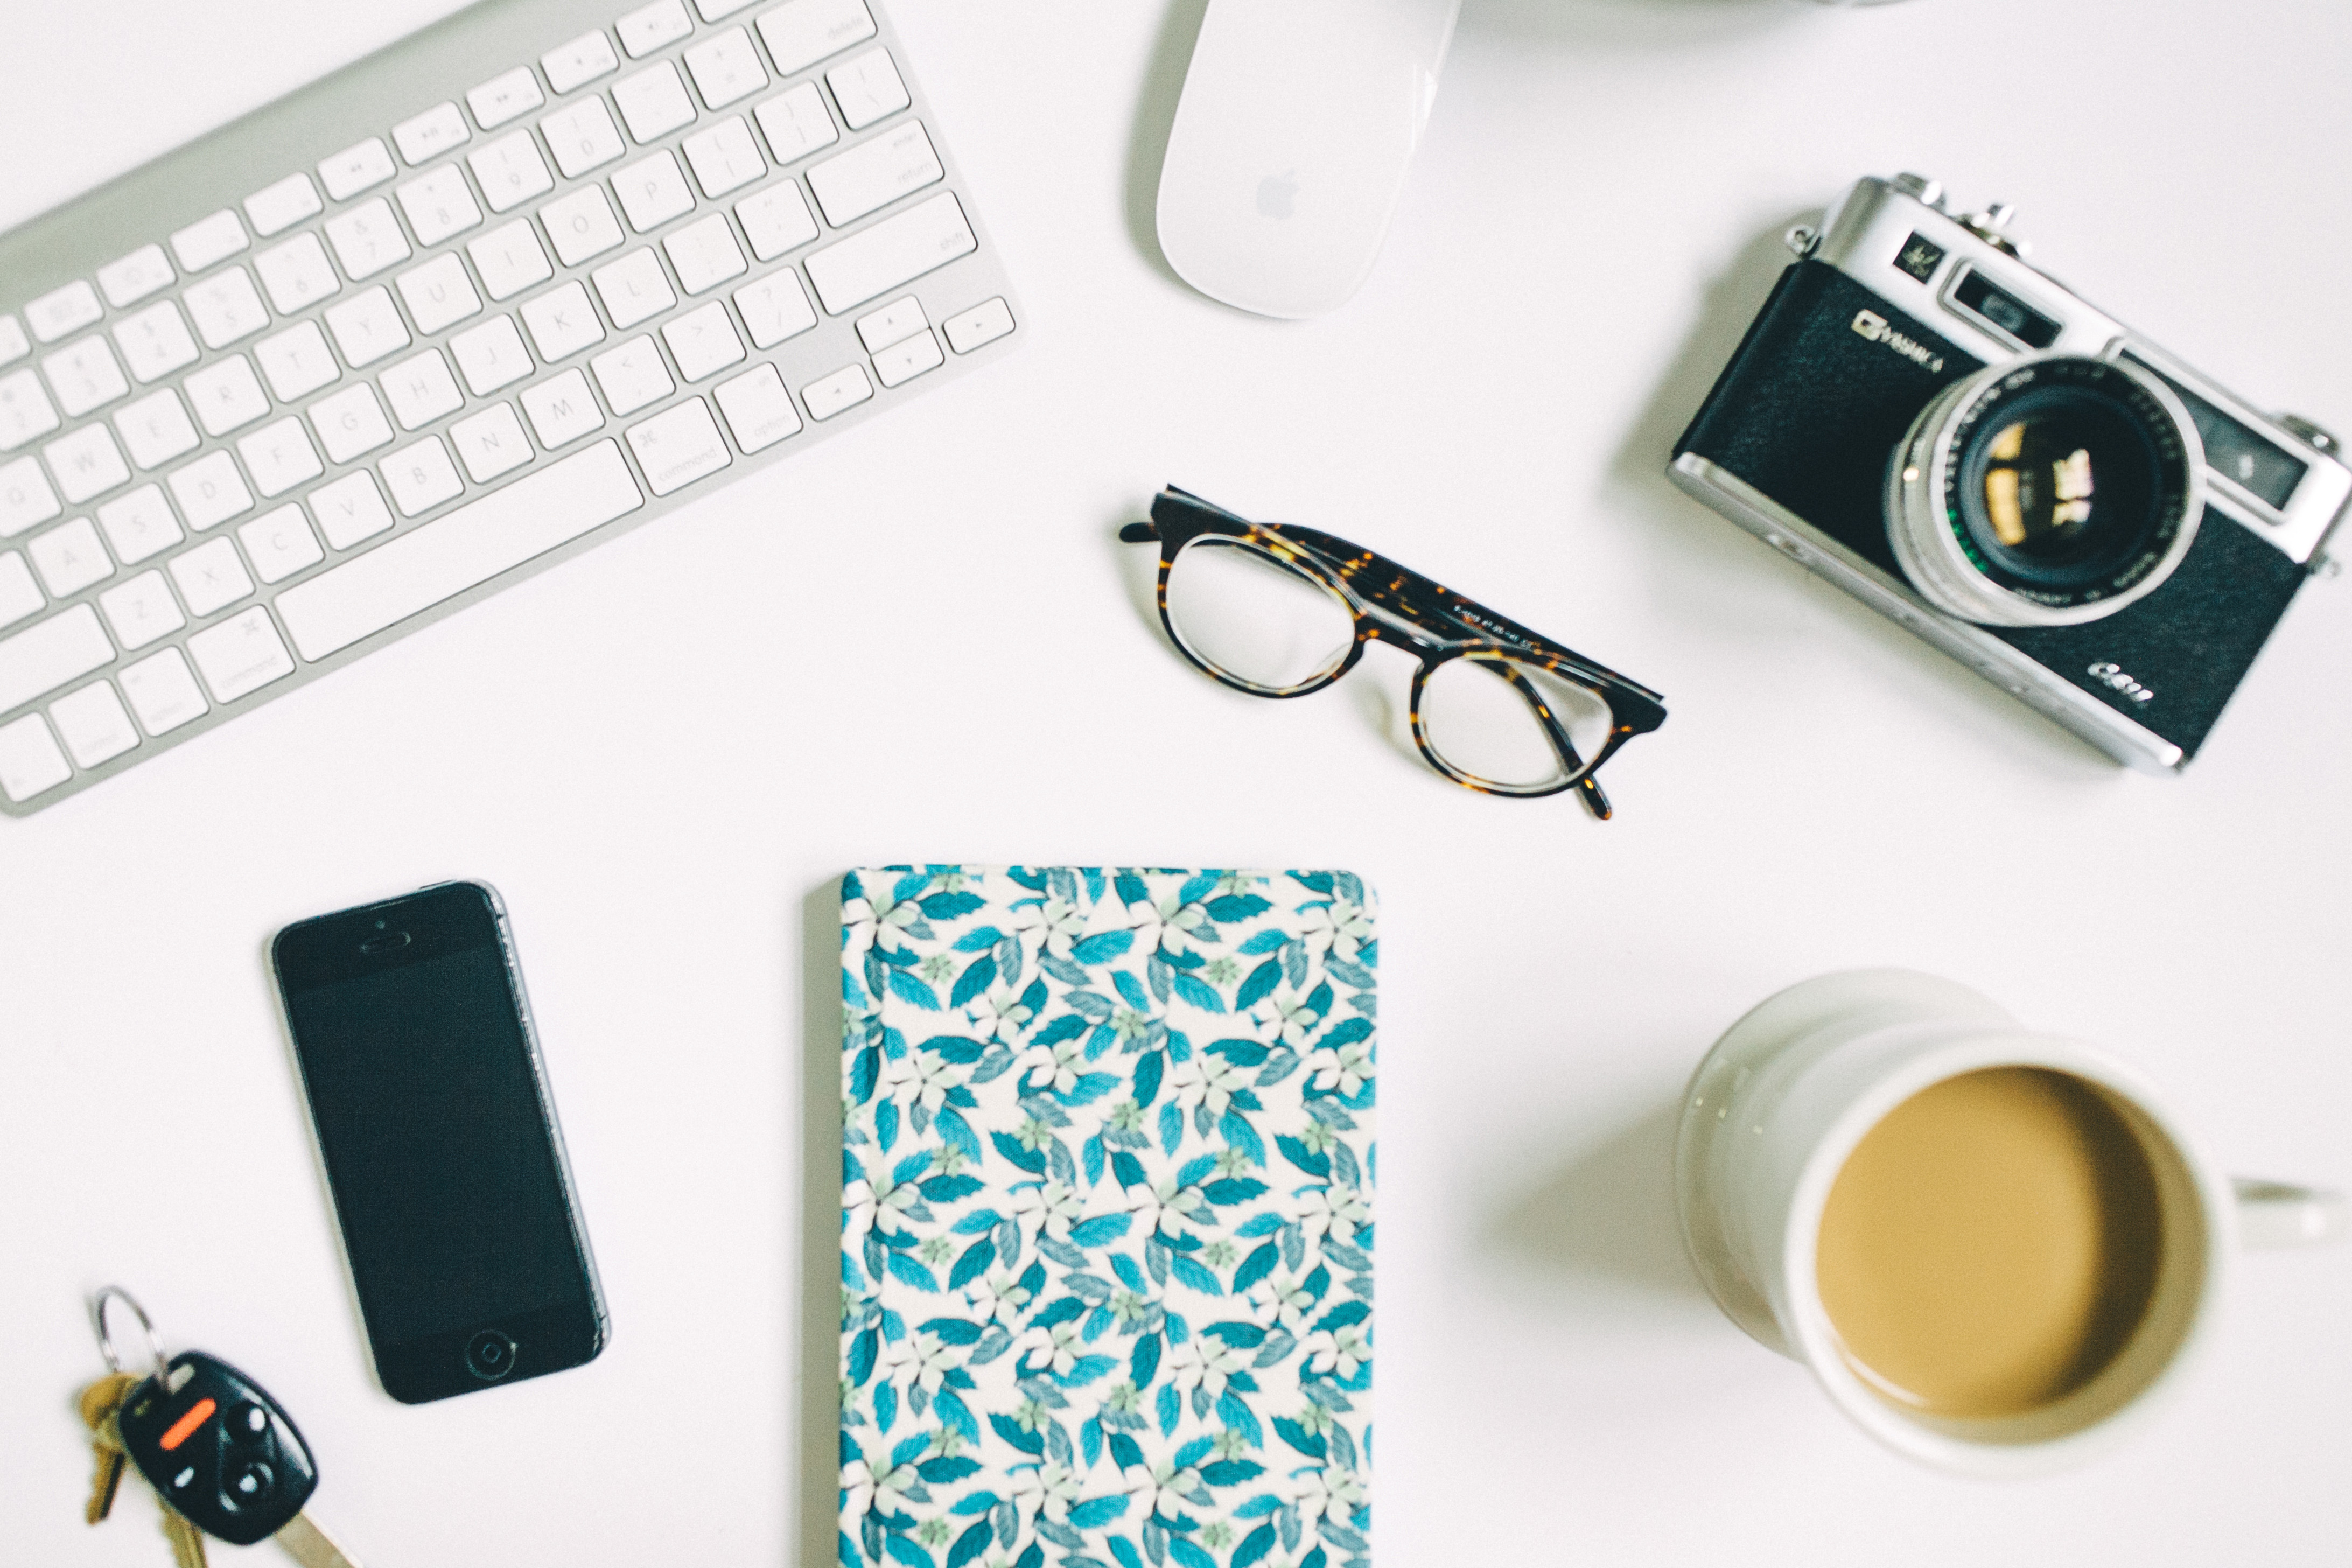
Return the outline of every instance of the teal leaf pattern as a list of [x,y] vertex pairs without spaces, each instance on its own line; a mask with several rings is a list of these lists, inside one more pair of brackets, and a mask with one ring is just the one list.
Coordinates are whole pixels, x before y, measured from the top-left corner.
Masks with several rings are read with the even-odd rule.
[[844,1167],[839,1559],[849,1568],[1369,1568],[1378,948],[1376,896],[1350,872],[929,866],[852,872],[842,887]]

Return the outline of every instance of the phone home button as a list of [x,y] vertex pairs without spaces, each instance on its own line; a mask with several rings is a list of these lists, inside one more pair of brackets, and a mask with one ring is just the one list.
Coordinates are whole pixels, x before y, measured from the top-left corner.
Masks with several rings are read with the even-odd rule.
[[510,1337],[496,1330],[484,1330],[473,1336],[467,1346],[465,1359],[467,1370],[475,1376],[484,1381],[498,1381],[511,1373],[516,1356],[516,1343]]

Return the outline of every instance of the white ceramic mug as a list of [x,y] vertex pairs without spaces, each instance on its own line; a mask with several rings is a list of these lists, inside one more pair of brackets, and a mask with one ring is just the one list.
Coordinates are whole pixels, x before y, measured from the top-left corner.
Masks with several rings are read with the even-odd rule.
[[[1758,1341],[1806,1364],[1840,1407],[1881,1441],[1911,1457],[1964,1473],[2002,1477],[2067,1465],[2122,1436],[2176,1379],[2215,1315],[2238,1247],[2294,1245],[2343,1233],[2347,1215],[2342,1196],[2275,1184],[2219,1178],[2150,1087],[2120,1063],[2082,1044],[2026,1030],[1990,1001],[1959,984],[1909,972],[1881,969],[1822,976],[1778,994],[1748,1013],[1717,1041],[1694,1075],[1682,1114],[1675,1153],[1677,1199],[1686,1246],[1707,1288],[1728,1316]],[[2076,1390],[2022,1415],[1962,1419],[1909,1408],[1874,1391],[1843,1349],[1817,1287],[1816,1241],[1832,1185],[1856,1144],[1892,1110],[1930,1086],[1977,1069],[2003,1067],[2050,1068],[2092,1084],[2131,1128],[2155,1174],[2164,1243],[2154,1291],[2138,1328],[2111,1362]]]

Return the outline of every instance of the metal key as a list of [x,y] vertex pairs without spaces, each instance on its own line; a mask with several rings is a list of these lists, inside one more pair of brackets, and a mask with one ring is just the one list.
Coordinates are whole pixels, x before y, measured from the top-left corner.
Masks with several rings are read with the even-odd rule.
[[156,1354],[156,1372],[125,1390],[111,1417],[112,1436],[159,1496],[181,1568],[205,1568],[204,1532],[242,1546],[272,1537],[305,1568],[359,1567],[302,1510],[319,1483],[315,1461],[289,1415],[267,1392],[229,1364],[201,1352],[184,1352],[167,1360],[146,1316],[127,1295],[111,1286],[100,1293],[95,1305],[102,1350],[111,1366],[118,1363],[105,1329],[106,1300],[118,1297],[138,1313]]
[[86,1505],[85,1521],[94,1525],[109,1516],[127,1462],[112,1421],[128,1392],[142,1380],[127,1373],[114,1372],[84,1389],[78,1402],[80,1415],[91,1431],[97,1468],[90,1496]]

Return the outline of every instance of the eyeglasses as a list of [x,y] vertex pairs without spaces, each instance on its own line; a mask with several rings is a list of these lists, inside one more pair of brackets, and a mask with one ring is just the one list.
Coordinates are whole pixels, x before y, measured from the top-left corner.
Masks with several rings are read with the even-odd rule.
[[1177,648],[1202,671],[1237,690],[1274,699],[1303,696],[1332,685],[1354,667],[1370,640],[1391,643],[1419,658],[1411,690],[1411,728],[1421,754],[1442,774],[1467,787],[1496,795],[1534,797],[1578,788],[1593,815],[1606,820],[1612,809],[1592,773],[1629,740],[1660,727],[1666,716],[1662,697],[1384,558],[1335,536],[1296,525],[1254,523],[1171,487],[1153,500],[1150,521],[1123,527],[1121,541],[1161,544],[1158,599],[1163,626]]

